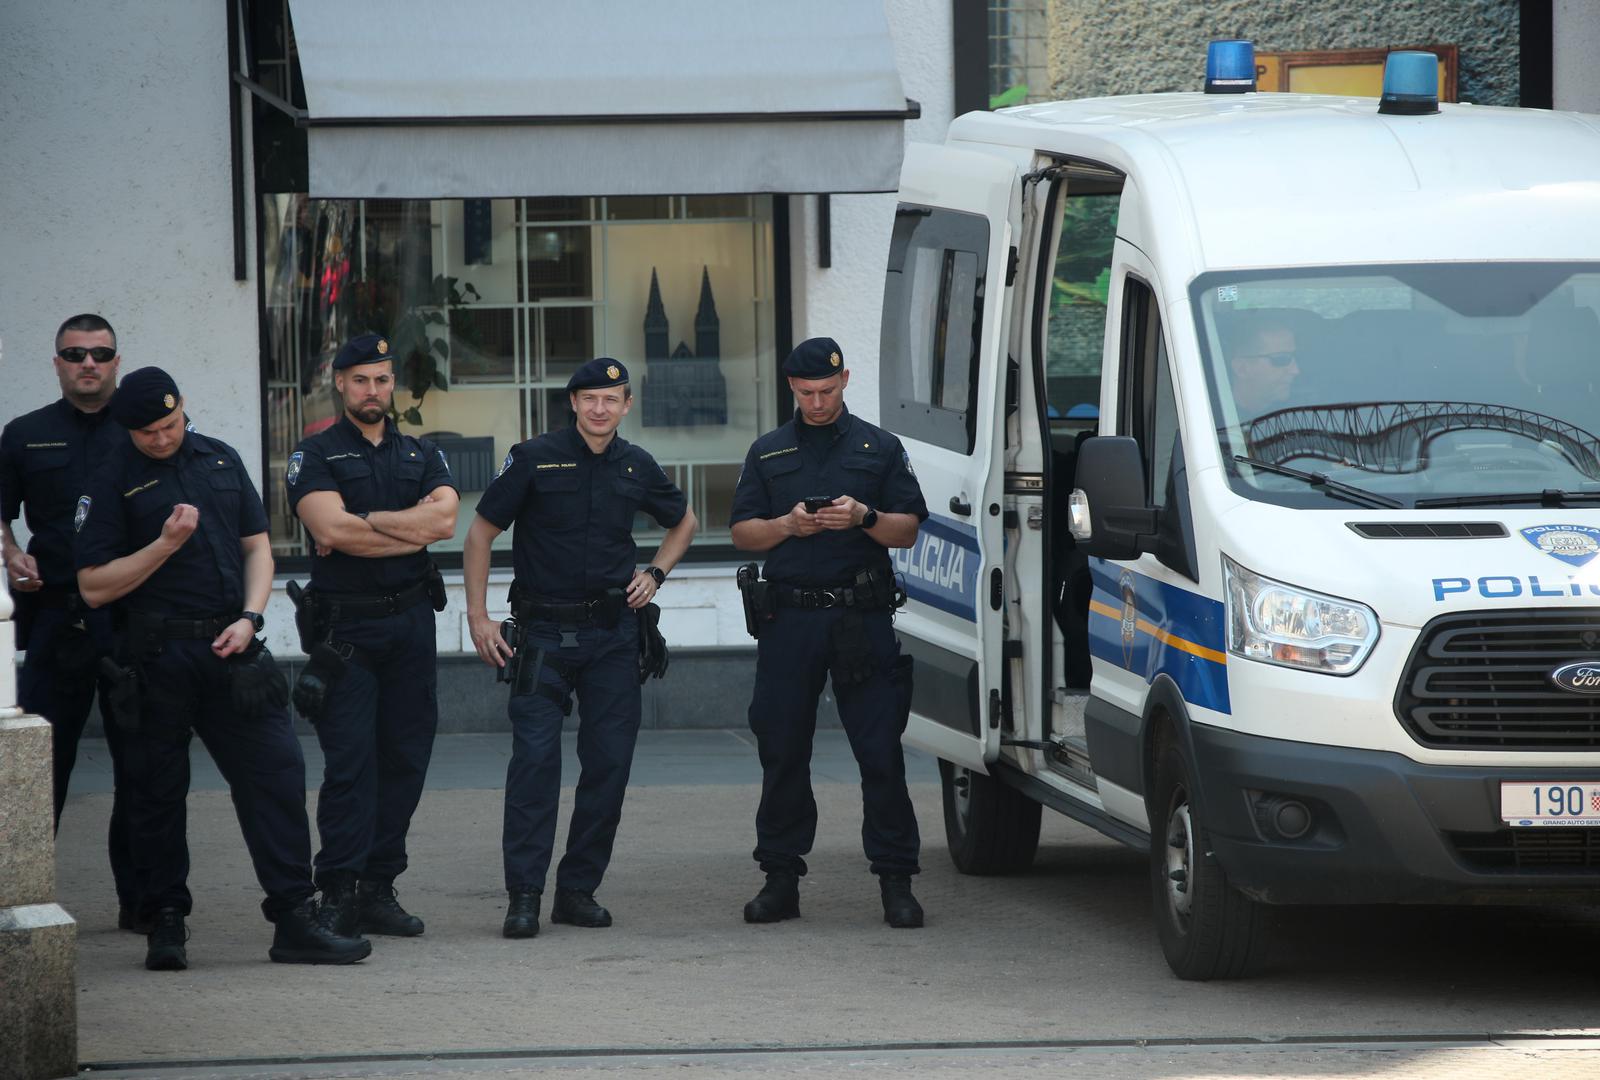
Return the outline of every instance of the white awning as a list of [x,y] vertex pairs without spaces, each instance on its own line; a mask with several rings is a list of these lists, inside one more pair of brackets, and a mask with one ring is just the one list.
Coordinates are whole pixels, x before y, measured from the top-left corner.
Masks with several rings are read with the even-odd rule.
[[310,193],[314,197],[450,198],[573,195],[854,192],[895,190],[903,151],[903,122],[921,111],[903,96],[882,4],[865,0],[602,0],[384,0],[289,0],[308,107],[297,122],[308,128]]

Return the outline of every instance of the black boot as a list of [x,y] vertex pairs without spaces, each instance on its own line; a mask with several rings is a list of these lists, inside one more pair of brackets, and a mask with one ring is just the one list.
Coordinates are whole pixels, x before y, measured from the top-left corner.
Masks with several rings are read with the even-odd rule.
[[168,908],[158,909],[149,933],[145,966],[149,971],[163,970],[180,971],[187,969],[187,962],[185,945],[188,935],[184,915],[178,908]]
[[755,897],[744,906],[743,919],[748,923],[769,923],[800,917],[798,898],[798,876],[792,873],[780,872],[768,872],[765,884]]
[[608,910],[598,904],[591,894],[577,890],[557,887],[550,918],[553,923],[564,923],[582,927],[595,928],[612,926],[612,918]]
[[273,963],[348,964],[366,958],[371,952],[371,944],[365,938],[338,934],[330,927],[331,920],[324,918],[313,898],[307,897],[292,909],[279,914],[275,921],[275,934],[268,954]]
[[424,931],[424,924],[421,919],[407,912],[398,902],[392,880],[378,879],[361,879],[357,885],[355,897],[358,927],[361,933],[391,936],[420,936]]
[[533,938],[539,931],[539,911],[541,895],[539,890],[529,887],[510,888],[508,907],[502,930],[504,938]]
[[880,875],[880,888],[884,912],[884,921],[894,928],[917,928],[924,926],[924,911],[912,894],[910,877],[906,875],[885,875]]
[[359,933],[355,874],[348,871],[329,871],[319,876],[318,886],[322,893],[319,909],[319,917],[330,931],[340,937],[356,937]]

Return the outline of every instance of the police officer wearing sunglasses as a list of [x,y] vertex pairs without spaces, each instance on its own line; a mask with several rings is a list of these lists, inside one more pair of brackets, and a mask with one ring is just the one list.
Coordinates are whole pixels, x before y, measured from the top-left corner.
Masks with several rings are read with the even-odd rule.
[[358,961],[371,951],[368,941],[336,934],[319,918],[311,872],[304,761],[288,715],[288,685],[258,638],[274,570],[265,508],[236,451],[220,441],[186,430],[183,398],[169,374],[149,366],[127,375],[109,402],[110,417],[128,431],[123,443],[102,462],[77,505],[75,557],[80,591],[91,606],[111,606],[118,636],[109,697],[115,722],[131,730],[125,766],[141,914],[152,922],[144,965],[150,970],[181,970],[187,966],[185,919],[192,909],[185,821],[191,735],[199,734],[229,786],[238,820],[265,898],[261,910],[276,925],[269,956],[274,962],[340,964]]
[[[513,744],[505,791],[502,856],[509,904],[501,933],[511,939],[537,935],[540,903],[554,843],[560,784],[562,725],[576,695],[579,718],[577,752],[581,767],[565,853],[557,868],[551,921],[590,928],[611,926],[611,914],[593,898],[609,864],[641,717],[641,642],[652,597],[691,542],[697,523],[684,495],[647,451],[615,435],[633,400],[625,366],[604,356],[581,365],[567,385],[576,424],[516,445],[479,503],[463,552],[470,634],[481,659],[508,674]],[[490,543],[508,527],[513,529],[514,581],[510,597],[517,630],[507,636],[486,612]],[[641,510],[668,530],[651,563],[640,570],[631,529]]]
[[[11,420],[0,434],[0,540],[9,586],[15,601],[16,645],[26,653],[18,678],[18,700],[24,711],[45,717],[52,725],[55,821],[59,824],[81,735],[97,693],[96,665],[111,647],[110,614],[91,610],[79,595],[72,558],[73,519],[76,505],[91,475],[113,450],[129,441],[125,430],[110,420],[106,405],[115,390],[120,359],[113,327],[97,314],[80,314],[65,320],[56,333],[54,365],[62,396],[56,402]],[[129,847],[122,730],[108,720],[103,692],[99,700],[115,781],[108,840],[110,863],[119,903],[119,929],[145,931],[136,921],[137,894]],[[31,535],[26,552],[16,543],[10,526],[22,512]]]

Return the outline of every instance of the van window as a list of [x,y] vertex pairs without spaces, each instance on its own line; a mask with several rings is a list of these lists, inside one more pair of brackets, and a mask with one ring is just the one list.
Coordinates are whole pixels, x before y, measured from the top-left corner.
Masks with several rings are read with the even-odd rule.
[[1179,436],[1176,404],[1159,310],[1150,288],[1131,276],[1125,284],[1123,309],[1120,392],[1121,433],[1135,437],[1142,451],[1145,465],[1145,493],[1149,505],[1161,508],[1166,505],[1168,480]]
[[1048,401],[1052,420],[1091,421],[1097,416],[1110,268],[1120,201],[1120,185],[1071,179],[1063,201],[1063,214],[1048,307],[1045,365]]
[[880,416],[884,425],[902,435],[967,454],[973,453],[977,378],[990,228],[984,216],[905,204],[897,208],[885,285],[880,347]]
[[[1549,489],[1600,496],[1600,265],[1488,263],[1213,273],[1197,279],[1192,292],[1219,441],[1232,488],[1244,497],[1293,506],[1324,507],[1362,500],[1388,506],[1482,504],[1502,496],[1536,504]],[[1345,486],[1344,492],[1286,472],[1323,474]]]

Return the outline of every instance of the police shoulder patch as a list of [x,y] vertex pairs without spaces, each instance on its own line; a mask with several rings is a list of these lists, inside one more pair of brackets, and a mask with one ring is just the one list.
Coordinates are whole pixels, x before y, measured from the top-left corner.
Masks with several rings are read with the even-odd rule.
[[916,475],[912,466],[908,452],[903,451],[902,454],[903,462],[906,469],[907,473],[913,477]]
[[296,484],[301,471],[303,460],[303,452],[295,451],[289,456],[286,474],[286,482],[291,487]]
[[82,495],[78,500],[74,516],[74,531],[79,532],[88,518],[92,502],[90,495]]
[[436,448],[441,464],[445,469],[448,474],[449,471],[449,464],[445,452],[441,449]]
[[508,452],[499,471],[496,475],[497,477],[504,474],[512,465],[514,457],[514,450]]

